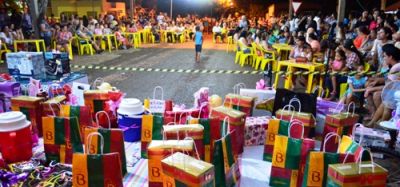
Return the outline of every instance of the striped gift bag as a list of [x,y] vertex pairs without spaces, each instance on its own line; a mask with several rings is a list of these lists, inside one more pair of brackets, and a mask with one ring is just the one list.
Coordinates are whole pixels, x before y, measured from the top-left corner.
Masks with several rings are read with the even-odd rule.
[[61,117],[75,117],[79,119],[79,123],[81,135],[82,140],[83,138],[83,133],[85,128],[88,127],[94,127],[93,122],[91,116],[91,112],[89,107],[85,106],[77,106],[65,105],[61,105],[60,114]]
[[141,157],[144,158],[148,158],[147,151],[148,146],[152,140],[162,140],[162,129],[164,122],[164,117],[162,116],[149,114],[147,115],[143,115],[142,118],[141,140]]
[[43,133],[44,149],[47,162],[56,161],[61,163],[72,164],[72,157],[73,153],[78,152],[83,152],[83,148],[80,135],[79,123],[76,117],[69,118],[61,117],[48,117],[42,117],[43,127]]
[[[92,154],[87,152],[83,153],[74,153],[73,157],[72,168],[73,178],[72,182],[74,187],[113,187],[123,187],[123,176],[121,172],[120,157],[118,152],[103,154],[104,138],[100,133],[94,132],[89,135],[87,142],[93,142],[92,137],[97,136],[100,141],[100,153],[96,154]],[[86,149],[86,150],[90,150],[91,145],[88,143]]]

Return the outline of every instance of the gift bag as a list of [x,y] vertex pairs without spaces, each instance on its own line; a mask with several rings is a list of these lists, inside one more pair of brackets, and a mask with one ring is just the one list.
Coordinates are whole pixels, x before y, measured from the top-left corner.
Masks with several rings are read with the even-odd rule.
[[328,175],[327,186],[330,187],[345,187],[350,186],[367,187],[382,187],[386,186],[386,182],[388,174],[387,170],[377,164],[373,162],[373,158],[371,153],[367,150],[363,150],[363,152],[368,152],[368,154],[361,154],[364,155],[369,155],[371,161],[362,162],[362,156],[359,158],[357,163],[333,164],[329,165],[328,171]]
[[[288,105],[291,99],[295,98],[299,99],[301,103],[305,103],[308,104],[301,107],[301,112],[309,113],[313,115],[314,116],[316,116],[316,110],[317,96],[313,94],[303,93],[299,93],[284,89],[279,89],[278,87],[274,102],[274,106],[273,110],[272,115],[276,116],[275,112],[280,109],[281,109],[285,106]],[[293,103],[294,107],[296,108],[300,107],[295,105],[297,103]]]
[[303,187],[322,187],[326,186],[327,177],[328,173],[328,166],[331,164],[344,163],[348,163],[355,162],[353,155],[349,153],[345,154],[339,154],[338,148],[336,152],[329,152],[325,150],[328,140],[334,138],[338,138],[340,143],[340,137],[338,134],[332,133],[326,134],[325,140],[323,144],[323,149],[320,151],[311,151],[308,155],[302,183],[298,185],[302,184]]
[[[164,113],[166,109],[166,102],[164,99],[163,88],[160,86],[156,86],[153,91],[153,98],[151,99],[146,99],[144,103],[145,103],[145,108],[147,108],[151,113],[160,114]],[[156,98],[156,94],[157,90],[160,90],[161,98],[159,99]]]
[[194,140],[152,140],[148,147],[148,163],[149,187],[162,187],[163,185],[164,176],[161,164],[161,160],[169,156],[175,152],[183,152],[193,156]]
[[[348,107],[347,112],[343,112],[334,114],[327,115],[325,121],[326,125],[328,125],[338,127],[346,127],[350,126],[351,129],[353,125],[357,123],[359,119],[359,115],[357,114],[355,114],[355,106],[354,102],[353,102],[348,105]],[[350,113],[350,107],[353,106],[353,111],[354,112]],[[353,133],[351,132],[347,133],[349,134]]]
[[38,143],[38,137],[42,137],[42,111],[41,104],[44,100],[44,98],[27,96],[19,96],[17,97],[11,98],[11,105],[12,111],[19,111],[23,113],[27,118],[28,121],[31,121],[32,127],[32,139],[33,145],[37,145]]
[[326,100],[318,97],[317,100],[317,114],[327,115],[340,113],[344,110],[345,104],[343,103]]
[[255,103],[255,98],[253,97],[244,96],[240,95],[240,88],[244,88],[246,86],[242,83],[238,83],[240,84],[235,85],[233,89],[234,89],[234,93],[232,94],[225,95],[224,106],[229,107],[243,112],[247,115],[245,116],[252,116]]
[[204,146],[203,142],[204,136],[204,128],[202,125],[198,124],[177,125],[176,124],[175,126],[173,122],[168,125],[164,125],[163,128],[163,135],[165,136],[166,140],[177,140],[184,139],[187,137],[189,137],[193,139],[198,152],[200,158],[203,159],[204,157]]
[[177,124],[184,124],[186,123],[188,118],[197,117],[200,115],[200,109],[194,108],[192,109],[174,110],[169,111],[165,111],[164,116],[167,120],[168,118],[168,123],[170,122],[174,122]]
[[[326,124],[325,123],[323,134],[322,134],[324,138],[325,137],[330,133],[335,133],[339,135],[340,136],[347,135],[351,135],[348,133],[352,131],[350,126],[341,127],[337,127]],[[338,139],[330,139],[326,146],[326,150],[329,152],[333,152],[336,150],[337,150],[339,143],[337,140]],[[322,141],[323,142],[326,140],[323,138]],[[323,145],[321,143],[321,151]]]
[[246,118],[245,129],[245,146],[260,145],[264,145],[265,141],[266,133],[267,128],[268,130],[268,126],[269,120],[272,118],[265,116],[260,116],[258,117],[248,117]]
[[[279,119],[272,119],[270,120],[269,121],[268,128],[266,131],[266,137],[264,147],[263,160],[271,162],[275,143],[275,139],[276,135],[283,135],[287,136],[289,135],[288,131],[291,123],[302,123],[296,120],[295,120],[291,122]],[[302,126],[300,129],[299,126],[294,126],[294,127],[290,129],[292,136],[296,138],[301,138],[303,132],[302,131]],[[284,109],[289,108],[293,108],[293,106],[289,105],[288,105],[284,107]]]
[[59,116],[60,114],[60,108],[58,107],[54,107],[54,105],[60,106],[60,105],[65,103],[67,98],[64,96],[57,96],[53,98],[48,100],[47,101],[42,103],[43,115],[43,116],[47,116],[52,115]]
[[[119,153],[120,157],[121,167],[123,177],[127,172],[127,168],[126,159],[125,148],[123,131],[120,129],[111,129],[111,123],[109,122],[110,124],[108,129],[102,128],[98,125],[98,119],[96,118],[97,120],[96,119],[97,127],[95,128],[90,128],[86,127],[84,131],[84,140],[88,140],[87,138],[91,133],[96,132],[102,135],[104,142],[103,149],[103,153],[111,153],[115,152]],[[91,148],[87,151],[91,154],[99,154],[100,145],[99,141],[96,136],[92,138],[93,142],[85,142],[85,145],[90,145],[89,148]],[[96,114],[96,117],[99,116],[99,114],[104,111],[101,111]]]
[[281,110],[276,111],[276,116],[280,116],[281,118],[282,119],[287,121],[296,120],[301,121],[304,125],[305,129],[304,127],[305,132],[304,133],[305,137],[309,137],[311,138],[314,136],[315,132],[315,118],[311,113],[301,112],[301,108],[302,106],[300,100],[296,98],[294,98],[290,100],[289,105],[293,106],[294,102],[297,102],[299,107],[298,111],[294,111],[279,109]]
[[314,149],[315,142],[311,139],[303,139],[302,135],[300,140],[292,137],[290,131],[291,127],[296,124],[302,126],[301,122],[300,122],[290,124],[288,131],[288,136],[280,135],[275,135],[275,144],[273,152],[271,173],[269,186],[297,186],[299,183],[299,175],[301,175],[303,170],[308,152]]
[[162,140],[163,136],[162,135],[162,130],[164,122],[164,118],[162,116],[156,115],[148,114],[142,116],[142,120],[141,139],[141,157],[144,158],[148,158],[147,153],[147,148],[149,143],[153,140]]
[[227,132],[229,125],[229,118],[226,118],[223,123],[222,128],[222,132],[223,134],[221,139],[215,141],[214,143],[213,158],[212,162],[215,168],[215,186],[221,186],[230,187],[235,186],[235,184],[239,183],[240,177],[240,172],[239,165],[236,159],[235,159],[232,147],[233,142],[231,140],[232,135],[232,131]]
[[213,108],[210,113],[210,117],[212,118],[216,118],[220,120],[220,124],[223,122],[226,117],[228,117],[230,123],[229,128],[228,126],[230,132],[232,132],[232,136],[231,137],[233,152],[236,158],[238,155],[243,153],[244,145],[244,133],[246,114],[240,111],[229,108],[224,106],[220,106],[220,107]]
[[[111,186],[116,187],[123,187],[123,176],[121,172],[120,155],[116,152],[103,154],[104,139],[100,133],[92,133],[86,138],[88,138],[87,142],[93,142],[92,137],[97,136],[100,142],[100,149],[99,154],[92,154],[87,151],[84,153],[74,153],[73,158],[72,167],[73,179],[72,179],[74,187],[95,187],[102,186],[107,187]],[[86,146],[85,150],[90,150],[91,145],[90,143]]]
[[43,117],[43,131],[44,151],[48,162],[54,161],[62,163],[71,164],[72,162],[72,157],[73,153],[79,152],[83,152],[83,148],[80,136],[80,132],[78,119],[75,117],[70,118],[62,117],[53,117]]
[[188,120],[189,125],[190,124],[200,124],[203,126],[204,130],[203,142],[204,146],[204,156],[203,160],[209,163],[213,162],[212,161],[212,156],[214,144],[214,141],[219,139],[221,138],[220,123],[219,119],[213,118],[192,118]]
[[[112,112],[109,104],[110,98],[110,92],[106,91],[98,90],[89,90],[84,92],[84,94],[85,106],[89,107],[91,110],[92,118],[94,121],[96,117],[95,114],[100,111],[104,111],[108,114],[111,119],[112,128],[118,128],[117,119],[116,115]],[[99,122],[102,127],[107,128],[108,124],[107,117],[103,112],[99,117]]]
[[[344,135],[339,145],[339,153],[343,154],[350,153],[354,155],[355,160],[357,160],[361,157],[361,153],[365,154],[369,154],[369,152],[363,152],[364,148],[359,144],[352,139],[351,137]],[[367,159],[369,158],[368,155],[364,155],[364,159],[366,157]],[[363,160],[363,161],[367,161],[368,160]]]
[[177,152],[161,161],[162,167],[163,172],[165,176],[164,179],[168,178],[173,180],[163,180],[164,186],[169,187],[175,187],[179,186],[186,187],[214,187],[214,178],[215,176],[214,171],[214,167],[212,164],[202,161],[201,161],[199,157],[197,159],[182,153]]
[[79,124],[81,135],[81,139],[84,140],[84,129],[88,127],[94,127],[94,125],[92,119],[91,111],[89,107],[85,106],[77,106],[65,105],[61,105],[60,113],[60,117],[75,117],[79,120]]

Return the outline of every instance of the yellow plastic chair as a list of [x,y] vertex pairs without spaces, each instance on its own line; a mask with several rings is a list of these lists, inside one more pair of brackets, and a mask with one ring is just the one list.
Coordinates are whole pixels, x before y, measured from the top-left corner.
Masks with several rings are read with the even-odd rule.
[[312,62],[315,63],[324,63],[324,54],[319,52],[320,53],[317,53],[313,54],[313,57]]
[[234,43],[235,45],[234,41],[233,36],[229,36],[228,38],[227,36],[227,46],[226,50],[228,53],[233,45],[233,51],[236,51],[235,47]]
[[341,84],[340,85],[340,89],[339,98],[342,98],[343,97],[345,93],[348,88],[348,83],[343,83]]
[[[266,50],[261,47],[260,48],[262,49],[263,53],[263,57],[261,61],[260,61],[261,63],[259,68],[264,71],[268,63],[272,63],[272,68],[274,72],[276,69],[276,64],[277,62],[276,55],[275,51],[270,50]],[[258,64],[256,64],[256,70],[258,70]]]
[[240,57],[243,53],[241,48],[239,44],[238,45],[238,42],[236,46],[238,50],[236,50],[235,60],[235,64],[240,62]]
[[[91,42],[90,44],[88,39],[86,39],[78,37],[79,47],[79,55],[82,55],[86,53],[91,55],[95,54],[92,52],[94,51]],[[83,45],[81,42],[81,41],[86,41]]]
[[253,56],[254,56],[252,48],[250,47],[245,46],[243,43],[239,42],[237,43],[239,44],[241,51],[242,51],[246,49],[250,49],[250,53],[242,53],[240,56],[239,64],[240,64],[242,68],[246,63],[247,61],[247,63],[251,62]]
[[3,54],[9,53],[12,51],[8,49],[6,44],[4,43],[2,43],[0,53],[0,63],[4,63],[3,58]]
[[260,63],[257,62],[259,62],[263,59],[263,55],[264,56],[262,51],[254,41],[251,45],[252,45],[252,49],[253,55],[252,60],[252,64],[251,64],[253,68],[256,68],[256,65]]

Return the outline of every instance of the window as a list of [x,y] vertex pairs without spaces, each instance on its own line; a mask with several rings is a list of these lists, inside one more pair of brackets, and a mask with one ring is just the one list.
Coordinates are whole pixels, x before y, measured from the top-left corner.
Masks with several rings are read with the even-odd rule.
[[111,6],[111,8],[116,8],[116,3],[114,2],[110,2]]

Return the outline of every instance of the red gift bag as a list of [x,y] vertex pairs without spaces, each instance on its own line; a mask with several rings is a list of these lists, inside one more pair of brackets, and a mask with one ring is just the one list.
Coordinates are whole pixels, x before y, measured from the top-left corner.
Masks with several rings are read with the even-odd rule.
[[[326,116],[325,123],[327,125],[338,127],[345,127],[352,126],[356,123],[358,122],[359,116],[358,114],[355,114],[355,106],[354,102],[351,102],[348,106],[347,112],[343,112],[335,114],[330,114]],[[350,113],[350,107],[353,106],[353,111],[354,112]],[[351,134],[351,133],[352,132],[348,133]]]

